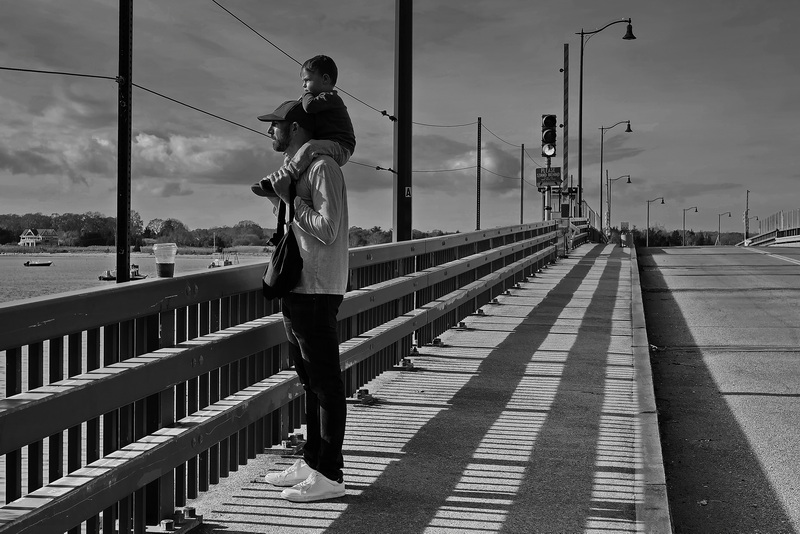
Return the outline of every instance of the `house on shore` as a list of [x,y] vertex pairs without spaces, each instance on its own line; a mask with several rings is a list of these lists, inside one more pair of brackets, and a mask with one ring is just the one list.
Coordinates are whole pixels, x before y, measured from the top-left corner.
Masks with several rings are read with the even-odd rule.
[[49,245],[53,246],[58,245],[58,237],[57,232],[53,229],[26,229],[20,236],[19,246],[45,246]]

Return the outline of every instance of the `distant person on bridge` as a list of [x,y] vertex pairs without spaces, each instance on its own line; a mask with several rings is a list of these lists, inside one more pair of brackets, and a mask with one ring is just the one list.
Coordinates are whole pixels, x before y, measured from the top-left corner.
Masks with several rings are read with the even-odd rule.
[[[347,288],[349,231],[347,192],[341,167],[329,156],[322,155],[315,158],[296,183],[295,218],[291,221],[303,261],[303,268],[299,284],[281,302],[284,324],[289,343],[289,352],[305,391],[307,438],[302,459],[284,471],[266,474],[265,480],[273,485],[287,487],[280,496],[294,502],[311,502],[345,496],[342,450],[347,412],[345,388],[341,375],[337,326],[337,314]],[[270,122],[269,132],[273,140],[273,150],[284,153],[287,162],[311,139],[314,117],[306,112],[299,100],[285,102],[272,113],[258,117],[260,121]],[[277,211],[281,201],[288,202],[291,179],[287,174],[269,177],[269,182],[277,198],[268,197]]]
[[303,109],[314,116],[315,122],[312,132],[313,139],[303,145],[291,159],[275,172],[255,183],[251,188],[259,196],[272,196],[271,180],[286,175],[295,181],[306,170],[316,155],[327,155],[332,157],[340,167],[345,165],[354,151],[356,141],[352,124],[347,108],[335,88],[338,78],[338,69],[332,58],[322,55],[318,55],[306,61],[301,68],[301,76],[304,92],[301,98]]

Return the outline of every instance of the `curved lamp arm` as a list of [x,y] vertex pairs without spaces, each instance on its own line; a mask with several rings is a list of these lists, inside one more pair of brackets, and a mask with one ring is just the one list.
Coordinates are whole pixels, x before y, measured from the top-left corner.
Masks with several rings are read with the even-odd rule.
[[613,128],[618,125],[622,124],[627,123],[628,126],[626,130],[626,133],[631,133],[632,131],[630,127],[630,121],[628,120],[622,120],[624,121],[620,121],[609,127],[604,127],[602,126],[598,129],[601,129],[601,133],[604,134],[606,130],[609,130]]
[[[628,23],[628,29],[623,39],[628,40],[636,39],[632,32],[632,18],[628,18],[624,19],[613,21],[598,29],[593,31],[584,31],[583,28],[580,32],[576,32],[576,35],[581,35],[582,41],[582,47],[584,46],[585,42],[594,35],[613,25],[621,23]],[[586,35],[590,36],[584,42],[584,36],[588,36]]]

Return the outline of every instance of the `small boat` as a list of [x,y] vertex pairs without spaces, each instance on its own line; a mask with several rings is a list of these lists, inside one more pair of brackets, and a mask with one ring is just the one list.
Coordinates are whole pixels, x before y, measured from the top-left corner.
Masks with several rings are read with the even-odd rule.
[[53,263],[52,261],[30,260],[25,262],[24,261],[24,266],[37,267],[49,266]]
[[209,269],[217,267],[229,266],[235,264],[239,263],[238,253],[212,253],[212,260],[208,267]]
[[[146,274],[141,274],[139,271],[139,266],[132,263],[130,271],[130,280],[140,280],[148,277]],[[116,268],[111,270],[106,270],[99,276],[99,280],[108,281],[115,280],[117,279],[116,272]]]

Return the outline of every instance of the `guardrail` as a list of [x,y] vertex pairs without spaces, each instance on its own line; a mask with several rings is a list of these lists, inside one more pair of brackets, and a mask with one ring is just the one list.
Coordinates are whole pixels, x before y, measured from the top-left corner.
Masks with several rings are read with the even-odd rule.
[[800,242],[800,209],[785,211],[783,210],[764,218],[759,221],[759,233],[737,244],[737,246],[763,246],[791,244]]
[[[39,534],[68,532],[140,532],[174,515],[174,511],[302,424],[302,387],[288,364],[281,314],[259,294],[264,265],[249,265],[137,282],[0,305],[0,349],[5,353],[7,398],[0,400],[0,455],[5,455],[5,506],[0,507],[0,533]],[[351,287],[339,311],[340,354],[346,386],[350,394],[379,373],[396,365],[416,344],[424,344],[516,283],[557,258],[557,221],[542,222],[350,250]]]

